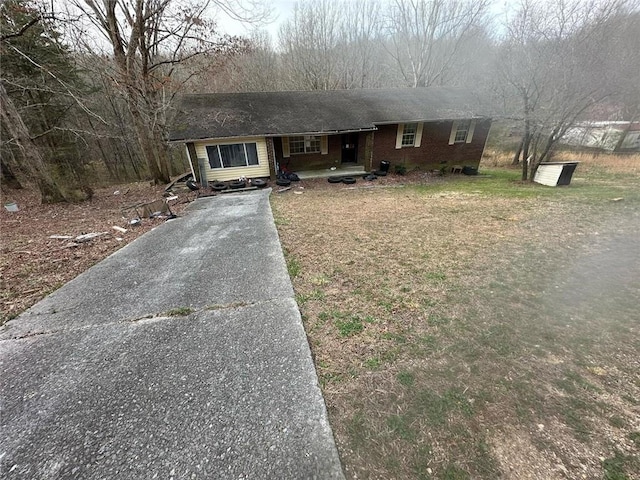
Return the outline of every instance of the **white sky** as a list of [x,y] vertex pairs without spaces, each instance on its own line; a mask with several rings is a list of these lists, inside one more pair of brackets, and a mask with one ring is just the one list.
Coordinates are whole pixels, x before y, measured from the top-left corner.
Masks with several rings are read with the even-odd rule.
[[[259,25],[245,24],[232,19],[222,13],[217,16],[218,22],[218,27],[225,33],[233,35],[247,35],[257,27],[268,31],[274,44],[277,42],[278,34],[281,24],[291,17],[297,0],[264,0],[272,8],[274,20],[271,23]],[[493,15],[502,15],[509,6],[515,4],[518,0],[494,0],[490,10]],[[383,4],[392,0],[381,0]]]
[[[271,7],[273,20],[269,23],[255,24],[245,23],[232,19],[221,11],[211,13],[211,17],[216,20],[219,30],[224,33],[241,36],[248,36],[251,32],[257,28],[267,31],[271,36],[272,45],[277,46],[278,34],[281,25],[292,17],[295,4],[298,3],[298,0],[261,0]],[[99,34],[94,35],[90,32],[95,31],[93,26],[88,22],[84,22],[86,31],[83,40],[100,49],[107,49],[108,42]],[[493,0],[493,4],[490,11],[495,15],[501,14],[510,4],[512,5],[518,0]],[[53,4],[62,10],[68,7],[72,12],[77,11],[69,0],[52,0]],[[242,0],[228,0],[230,4],[238,3],[242,3]],[[391,2],[393,0],[379,0],[383,3]]]
[[218,27],[225,33],[233,35],[247,35],[257,27],[268,31],[272,38],[273,42],[277,41],[277,37],[280,25],[292,16],[296,0],[266,0],[272,9],[274,20],[268,24],[262,24],[257,26],[252,24],[244,24],[230,18],[222,13],[218,17]]

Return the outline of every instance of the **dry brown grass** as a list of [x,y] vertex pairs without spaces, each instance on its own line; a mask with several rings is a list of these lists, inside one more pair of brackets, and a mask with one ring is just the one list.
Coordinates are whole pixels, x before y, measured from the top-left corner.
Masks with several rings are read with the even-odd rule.
[[[640,154],[636,153],[617,153],[580,151],[560,151],[554,154],[553,161],[575,161],[580,162],[580,169],[589,172],[594,169],[599,172],[610,174],[636,175],[640,174]],[[487,149],[484,153],[482,161],[482,166],[489,167],[510,167],[515,153],[498,149]]]
[[[275,195],[272,202],[288,260],[296,265],[293,281],[348,478],[599,478],[604,472],[602,459],[620,458],[628,479],[639,478],[630,472],[640,464],[632,435],[640,431],[639,416],[640,381],[634,373],[638,334],[633,328],[634,310],[629,304],[619,303],[606,326],[578,308],[555,310],[544,302],[551,282],[568,283],[559,279],[577,249],[580,255],[599,252],[597,232],[607,231],[623,216],[637,210],[637,196],[619,204],[608,201],[619,193],[601,189],[584,168],[574,190],[552,190],[521,185],[494,172],[494,179],[435,179],[417,176],[386,179],[387,186],[349,188],[305,181],[303,193]],[[583,315],[582,331],[565,327],[574,315]],[[639,221],[627,227],[639,233]],[[605,364],[606,375],[594,373]],[[592,338],[602,339],[596,349]]]
[[[144,182],[96,189],[94,197],[91,201],[75,204],[42,205],[34,192],[27,190],[11,190],[3,191],[1,202],[16,201],[19,207],[19,212],[8,212],[3,208],[0,212],[0,229],[2,237],[0,245],[0,325],[19,314],[51,292],[115,251],[164,221],[163,219],[144,219],[141,226],[131,228],[121,209],[125,206],[162,199],[163,187],[152,187]],[[62,235],[75,236],[94,232],[107,233],[89,242],[74,245],[69,240],[51,239],[50,235]],[[175,214],[180,212],[185,206],[183,193],[181,203],[171,207]],[[128,231],[124,233],[113,230],[113,226],[126,227]],[[128,211],[130,215],[135,216],[134,212]]]

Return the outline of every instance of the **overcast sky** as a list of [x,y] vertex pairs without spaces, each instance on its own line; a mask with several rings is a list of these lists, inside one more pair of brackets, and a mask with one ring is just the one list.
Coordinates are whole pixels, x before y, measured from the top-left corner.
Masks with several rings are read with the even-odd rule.
[[[272,7],[274,20],[270,23],[261,25],[259,27],[266,30],[270,33],[273,43],[277,42],[277,38],[280,26],[293,15],[293,9],[298,0],[264,0]],[[246,24],[234,20],[223,14],[218,15],[218,26],[224,32],[233,35],[246,35],[256,28],[256,25]],[[514,4],[518,0],[493,0],[493,5],[490,11],[495,15],[501,14],[510,4]],[[388,3],[393,0],[381,0],[381,3]]]
[[[271,34],[273,42],[277,40],[277,35],[281,24],[289,18],[293,13],[294,6],[297,0],[272,0],[267,2],[273,8],[273,13],[274,21],[268,24],[259,27],[268,31]],[[257,27],[255,25],[245,24],[232,19],[221,13],[218,22],[218,26],[226,33],[233,35],[245,35]]]

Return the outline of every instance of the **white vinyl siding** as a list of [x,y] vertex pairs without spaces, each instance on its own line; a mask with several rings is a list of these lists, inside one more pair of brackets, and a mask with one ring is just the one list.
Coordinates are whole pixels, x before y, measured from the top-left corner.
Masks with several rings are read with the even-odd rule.
[[420,147],[423,129],[423,123],[414,123],[398,124],[396,143],[395,149],[399,149],[405,147]]
[[[244,137],[240,138],[215,140],[198,143],[195,143],[196,152],[198,157],[206,160],[206,177],[208,181],[227,181],[236,179],[240,177],[254,178],[270,176],[266,142],[264,138],[260,137]],[[227,166],[223,168],[211,168],[211,161],[215,165],[218,160],[212,159],[207,151],[207,147],[219,147],[217,148],[208,148],[209,152],[223,152],[223,158],[227,153],[234,152],[239,154],[228,158]],[[239,164],[242,158],[246,159],[247,166],[232,166]],[[257,155],[257,165],[252,165],[255,161],[255,155]],[[254,154],[253,147],[249,144],[255,144],[255,152]],[[243,152],[240,152],[241,145]],[[244,152],[244,156],[240,154]]]

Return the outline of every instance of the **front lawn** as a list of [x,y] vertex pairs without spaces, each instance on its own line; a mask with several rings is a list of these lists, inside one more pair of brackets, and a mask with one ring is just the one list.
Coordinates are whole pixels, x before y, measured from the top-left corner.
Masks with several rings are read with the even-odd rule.
[[519,172],[489,162],[479,170],[484,176],[433,178],[417,174],[349,188],[315,180],[285,193],[272,195],[272,205],[347,478],[493,479],[498,478],[576,478],[637,479],[640,471],[640,313],[640,257],[637,253],[640,234],[640,158],[584,157],[569,188],[552,188],[518,182]]

